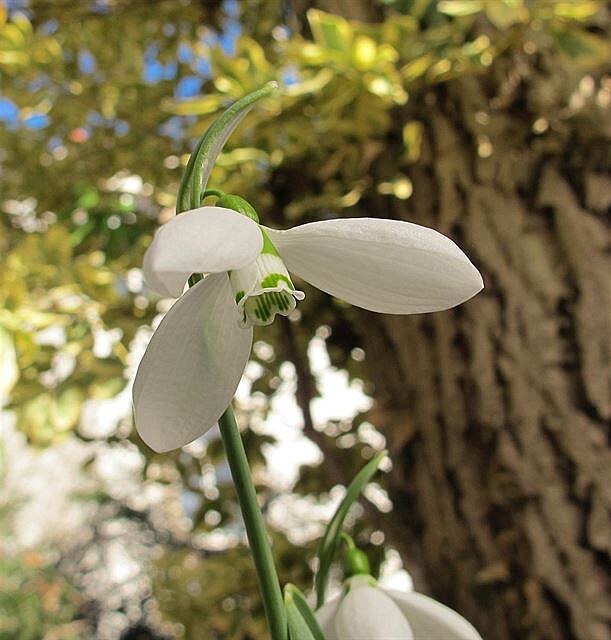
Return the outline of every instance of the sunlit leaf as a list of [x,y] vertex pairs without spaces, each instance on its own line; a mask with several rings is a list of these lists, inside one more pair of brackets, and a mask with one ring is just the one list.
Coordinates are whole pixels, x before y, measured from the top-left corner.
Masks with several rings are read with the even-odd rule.
[[340,16],[335,15],[315,9],[310,9],[307,13],[307,17],[316,43],[328,49],[340,52],[347,52],[352,42],[353,34],[353,29],[347,20]]
[[405,149],[405,157],[407,162],[416,162],[420,156],[423,133],[423,126],[421,122],[413,121],[405,124],[402,131],[403,142]]
[[12,388],[19,378],[19,373],[14,342],[12,336],[7,329],[0,325],[0,403],[7,398]]
[[334,71],[328,68],[322,69],[312,77],[308,79],[290,86],[286,87],[284,93],[289,96],[299,96],[312,93],[316,93],[322,90],[335,76]]
[[354,40],[352,56],[355,67],[361,71],[365,71],[371,69],[375,64],[377,56],[377,45],[373,39],[365,36],[359,36]]
[[50,415],[51,421],[57,432],[65,432],[71,430],[76,424],[78,420],[83,399],[83,395],[80,389],[76,387],[69,387],[59,395],[51,406],[51,411]]
[[200,96],[187,100],[182,100],[170,101],[165,105],[168,110],[181,116],[202,115],[206,115],[210,113],[216,113],[227,99],[226,97],[217,93],[206,96]]
[[410,62],[401,69],[401,74],[406,82],[410,82],[424,75],[432,65],[435,60],[434,56],[430,54],[427,54]]
[[441,0],[437,5],[437,10],[442,13],[455,17],[472,15],[484,10],[484,2],[479,0]]
[[594,0],[574,0],[570,2],[555,2],[553,5],[553,12],[557,17],[580,21],[584,20],[596,14],[601,8],[600,3]]
[[269,158],[268,154],[261,150],[256,148],[242,148],[234,149],[228,152],[221,153],[218,159],[217,165],[227,167],[239,165],[248,162],[267,162]]
[[524,6],[523,0],[486,0],[485,7],[485,12],[488,18],[497,28],[501,30],[510,28],[511,26],[528,18],[528,12]]
[[24,46],[26,41],[23,30],[18,27],[13,21],[5,24],[0,28],[0,46],[4,48],[6,46],[17,48]]

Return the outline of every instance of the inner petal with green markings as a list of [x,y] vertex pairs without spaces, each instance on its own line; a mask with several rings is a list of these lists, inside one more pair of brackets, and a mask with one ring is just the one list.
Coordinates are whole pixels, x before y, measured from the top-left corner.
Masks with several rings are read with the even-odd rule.
[[275,247],[265,231],[261,229],[263,240],[263,247],[259,256],[247,266],[230,272],[230,280],[239,314],[239,323],[241,327],[257,325],[261,326],[271,324],[277,314],[288,316],[295,308],[297,300],[302,300],[305,294],[294,287],[287,270]]
[[[287,316],[305,294],[295,289],[287,271],[333,296],[367,310],[393,314],[430,312],[450,308],[474,295],[483,287],[481,276],[461,250],[450,239],[430,229],[402,221],[369,218],[335,219],[313,222],[283,231],[260,226],[256,211],[241,198],[216,192],[220,206],[204,206],[178,214],[158,229],[144,257],[143,272],[147,285],[164,297],[178,298],[156,330],[140,363],[132,388],[137,427],[145,442],[156,451],[165,451],[188,444],[214,425],[230,403],[249,357],[253,338],[253,325],[267,325],[278,313]],[[204,275],[188,289],[184,288],[193,273]]]

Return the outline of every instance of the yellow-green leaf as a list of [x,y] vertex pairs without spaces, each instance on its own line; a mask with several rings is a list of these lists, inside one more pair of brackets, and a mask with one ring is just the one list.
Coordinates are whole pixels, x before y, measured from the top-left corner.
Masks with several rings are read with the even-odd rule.
[[485,12],[489,20],[500,30],[506,29],[528,17],[528,13],[523,4],[523,0],[486,0]]
[[559,2],[554,4],[553,11],[556,16],[562,18],[575,20],[579,21],[587,19],[597,13],[601,8],[601,3],[593,0],[580,1],[578,0],[573,0],[570,2]]
[[51,406],[51,413],[50,418],[55,429],[59,432],[65,432],[71,430],[76,424],[80,415],[81,407],[83,400],[82,392],[76,387],[70,387],[60,394],[59,396]]
[[9,394],[19,377],[19,370],[17,364],[17,357],[13,338],[10,332],[0,325],[0,408],[7,398]]
[[611,47],[608,41],[589,33],[578,27],[571,27],[567,26],[566,28],[553,30],[552,34],[560,49],[566,55],[582,64],[589,66],[602,64],[607,62],[611,53]]
[[431,54],[427,54],[411,61],[401,69],[401,74],[406,82],[410,82],[424,75],[434,62],[436,58]]
[[178,115],[205,115],[217,112],[226,99],[225,96],[216,94],[203,96],[187,100],[173,101],[169,101],[164,104],[165,107]]
[[479,0],[443,0],[438,3],[437,8],[439,12],[455,17],[466,16],[472,15],[483,10],[484,6],[483,2]]
[[421,122],[413,121],[404,125],[402,133],[403,142],[405,147],[404,156],[407,162],[412,163],[417,161],[420,156],[423,133],[423,126]]
[[307,13],[307,17],[315,42],[325,48],[341,52],[348,51],[353,39],[353,30],[351,25],[342,17],[311,8]]
[[366,71],[370,69],[375,65],[377,56],[377,47],[376,43],[373,39],[366,36],[358,36],[355,40],[352,53],[352,59],[356,68],[361,71]]
[[291,96],[300,96],[305,94],[316,93],[328,84],[333,78],[335,74],[331,68],[324,68],[314,75],[314,76],[296,84],[286,87],[284,94]]

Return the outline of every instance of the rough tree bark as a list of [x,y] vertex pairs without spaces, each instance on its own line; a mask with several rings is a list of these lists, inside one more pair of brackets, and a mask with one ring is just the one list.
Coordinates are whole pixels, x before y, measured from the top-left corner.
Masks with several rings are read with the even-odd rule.
[[[408,109],[425,124],[424,155],[409,173],[415,190],[406,204],[375,196],[362,206],[383,217],[404,219],[431,226],[455,239],[481,270],[486,286],[484,293],[454,311],[414,317],[381,316],[362,311],[360,321],[367,371],[378,406],[370,417],[387,435],[395,464],[391,484],[395,520],[388,539],[420,565],[430,592],[468,617],[488,640],[610,640],[611,610],[609,573],[611,485],[609,362],[610,348],[609,254],[608,231],[603,218],[611,201],[611,185],[604,150],[609,124],[576,119],[564,120],[558,111],[547,135],[532,134],[537,112],[550,112],[550,98],[567,79],[552,68],[539,75],[518,60],[507,60],[486,77],[462,79],[412,97]],[[392,157],[392,148],[377,158]]]
[[595,189],[603,187],[609,198],[611,182],[585,166],[576,177],[565,161],[575,153],[576,137],[567,137],[567,146],[551,153],[518,132],[528,131],[527,113],[503,111],[489,134],[493,155],[483,159],[476,154],[481,130],[474,115],[489,113],[489,103],[478,80],[457,82],[443,99],[430,106],[426,120],[430,156],[414,170],[414,201],[412,207],[393,211],[396,216],[430,225],[455,238],[483,273],[487,289],[472,301],[451,312],[408,318],[366,315],[365,351],[385,433],[389,435],[397,467],[392,480],[395,514],[411,532],[413,551],[422,562],[431,591],[472,619],[486,638],[504,640],[514,638],[602,640],[611,639],[608,560],[610,550],[611,460],[608,444],[609,394],[609,290],[608,235],[597,208],[609,205]]

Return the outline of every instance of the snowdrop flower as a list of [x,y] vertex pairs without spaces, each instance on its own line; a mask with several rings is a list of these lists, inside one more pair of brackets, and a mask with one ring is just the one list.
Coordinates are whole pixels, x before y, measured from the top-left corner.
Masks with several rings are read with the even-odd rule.
[[326,640],[483,640],[479,634],[471,624],[456,612],[431,598],[414,592],[387,591],[375,586],[375,580],[370,576],[358,575],[346,580],[346,594],[330,601],[321,607],[315,615]]
[[[139,367],[133,387],[133,398],[137,428],[144,441],[156,451],[166,451],[183,446],[211,428],[229,405],[250,355],[254,325],[271,324],[276,314],[288,315],[305,295],[292,284],[289,271],[331,295],[368,310],[396,315],[436,311],[453,307],[475,295],[483,286],[480,274],[454,242],[434,230],[403,221],[366,218],[340,219],[315,222],[280,231],[259,225],[256,212],[239,197],[244,206],[237,211],[220,206],[206,206],[180,214],[159,229],[145,255],[143,267],[146,282],[160,294],[178,298],[154,334]],[[187,280],[193,272],[207,275],[183,294]]]

